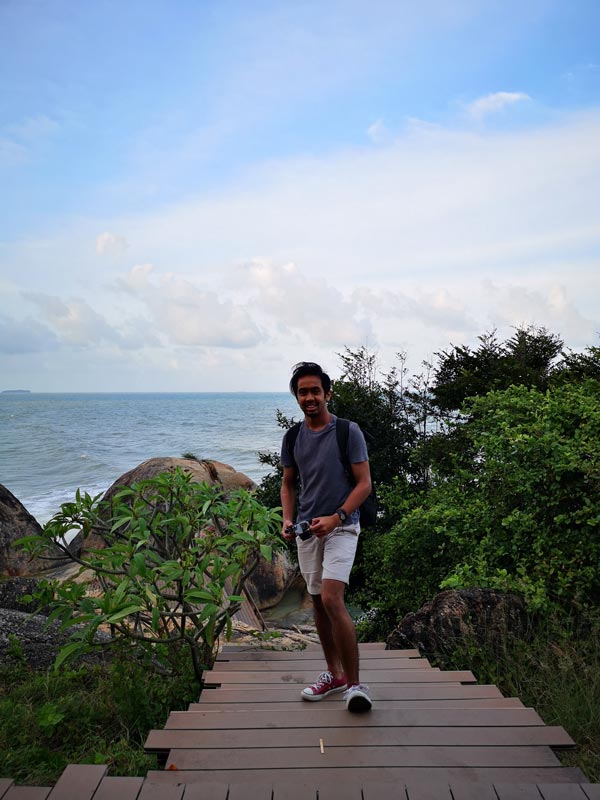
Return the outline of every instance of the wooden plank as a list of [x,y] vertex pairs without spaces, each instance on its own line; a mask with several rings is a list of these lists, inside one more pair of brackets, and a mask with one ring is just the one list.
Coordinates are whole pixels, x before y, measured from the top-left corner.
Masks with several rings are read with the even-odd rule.
[[133,777],[105,776],[101,782],[94,796],[93,800],[115,800],[116,797],[119,800],[136,800],[144,782],[143,777]]
[[185,784],[184,800],[227,800],[228,790],[228,784],[223,782],[219,783],[215,782],[205,782],[201,783]]
[[76,765],[70,764],[65,769],[49,795],[49,800],[83,800],[90,800],[107,771],[107,765]]
[[273,800],[315,800],[319,796],[317,788],[315,785],[302,782],[297,782],[288,785],[273,784]]
[[[433,700],[415,700],[385,701],[385,709],[443,708],[525,708],[520,698],[465,698],[463,699]],[[265,702],[226,704],[211,704],[207,706],[200,703],[191,703],[188,711],[204,711],[216,713],[232,713],[244,711],[257,712],[294,710],[289,703]],[[333,703],[343,704],[343,693],[337,693],[322,701],[315,702],[310,706],[316,711],[322,711],[331,708]],[[301,693],[297,692],[297,703],[304,703],[301,697]]]
[[[347,785],[381,783],[386,784],[435,782],[442,783],[493,783],[538,782],[577,783],[587,780],[580,769],[565,767],[506,767],[502,768],[464,767],[435,768],[397,767],[365,767],[349,769],[346,763],[343,768],[318,768],[310,771],[310,782],[320,787],[326,784]],[[292,784],[298,780],[298,769],[261,769],[225,770],[214,772],[199,770],[161,771],[148,771],[148,779],[157,782],[192,784],[196,782],[213,781],[234,782],[253,784]]]
[[362,800],[362,793],[360,785],[353,784],[346,786],[337,786],[333,784],[326,784],[318,788],[318,800]]
[[13,785],[3,797],[3,800],[46,800],[51,790],[51,787],[23,786],[15,786]]
[[[452,671],[442,672],[432,668],[428,670],[410,670],[394,669],[366,670],[361,673],[361,681],[368,684],[413,682],[418,683],[441,683],[448,682],[473,683],[477,682],[472,672],[468,671]],[[206,684],[224,684],[231,686],[238,684],[260,684],[277,685],[277,683],[302,685],[307,686],[312,684],[316,677],[313,672],[292,671],[272,674],[264,672],[242,672],[238,673],[215,670],[206,673],[205,680]]]
[[504,783],[500,782],[494,783],[494,788],[497,794],[498,800],[541,800],[541,796],[533,779],[527,782]]
[[221,714],[204,711],[195,712],[175,711],[169,715],[165,729],[238,729],[286,728],[369,727],[410,726],[469,727],[478,726],[493,727],[498,726],[545,725],[538,714],[532,708],[480,709],[410,709],[398,711],[375,707],[370,713],[350,714],[343,708],[320,711],[314,709],[315,704],[303,702],[298,711],[260,713],[240,712],[233,714]]
[[228,800],[271,800],[272,796],[272,790],[270,785],[248,786],[244,784],[236,783],[229,784]]
[[179,800],[183,797],[185,786],[180,784],[167,784],[157,783],[145,780],[141,789],[138,800]]
[[318,746],[310,748],[285,748],[263,749],[258,748],[197,750],[193,749],[171,750],[167,759],[166,769],[188,770],[193,769],[209,770],[286,769],[307,770],[326,767],[347,769],[351,771],[361,767],[427,767],[434,768],[455,766],[474,767],[545,767],[559,765],[559,760],[549,747],[507,746],[503,747],[399,746],[324,747],[322,752]]
[[0,778],[0,799],[4,797],[6,793],[13,784],[13,780],[9,778]]
[[[315,650],[275,651],[260,650],[251,651],[219,653],[216,660],[219,664],[223,662],[264,661],[296,661],[313,660],[319,657]],[[421,658],[421,654],[417,649],[407,650],[384,650],[372,649],[361,652],[361,661],[366,659],[373,660],[406,659]],[[322,650],[321,652],[321,661],[323,661]]]
[[[268,673],[299,671],[305,672],[310,670],[316,676],[326,669],[326,664],[321,659],[298,661],[289,660],[271,661],[247,661],[217,662],[216,669],[220,672],[251,672],[264,671]],[[374,669],[433,669],[427,659],[414,658],[410,659],[387,659],[383,658],[377,659],[365,658],[360,661],[361,672]],[[212,672],[208,671],[205,677],[208,682]]]
[[[305,647],[294,650],[272,650],[265,648],[259,647],[255,644],[248,645],[244,644],[224,643],[219,649],[219,653],[264,652],[274,652],[293,653],[312,652],[317,651],[322,653],[322,649],[319,643],[308,643]],[[362,643],[357,643],[360,655],[365,651],[386,651],[386,642],[378,642]],[[397,649],[399,650],[390,650],[390,652],[407,652],[407,650]]]
[[497,800],[497,796],[491,783],[466,784],[466,783],[457,784],[452,782],[451,789],[453,800]]
[[[490,685],[450,683],[436,684],[409,684],[375,684],[371,689],[371,695],[375,701],[392,700],[413,700],[475,698],[502,698],[502,694],[496,686]],[[268,698],[271,702],[298,702],[298,689],[297,685],[289,686],[279,685],[266,688],[262,686],[239,688],[223,687],[203,690],[198,704],[191,704],[204,707],[213,704],[248,702],[261,702]],[[330,702],[327,698],[321,704]]]
[[544,800],[587,800],[583,790],[578,784],[562,784],[538,783],[537,787]]
[[373,780],[368,782],[362,782],[362,788],[363,800],[407,800],[407,796],[404,781],[393,783],[388,782],[386,783]]
[[465,746],[495,746],[500,747],[512,745],[566,747],[575,744],[563,728],[556,726],[516,727],[473,727],[469,728],[449,727],[402,727],[377,728],[328,728],[325,733],[321,729],[293,728],[286,730],[283,740],[280,730],[151,730],[144,748],[149,752],[163,752],[174,749],[266,748],[287,747],[291,748],[318,747],[321,739],[327,747],[384,746],[402,746],[439,745],[460,747]]
[[404,787],[408,800],[452,800],[449,784],[427,785],[410,783]]
[[600,800],[600,783],[593,784],[585,782],[580,784],[585,794],[589,800]]

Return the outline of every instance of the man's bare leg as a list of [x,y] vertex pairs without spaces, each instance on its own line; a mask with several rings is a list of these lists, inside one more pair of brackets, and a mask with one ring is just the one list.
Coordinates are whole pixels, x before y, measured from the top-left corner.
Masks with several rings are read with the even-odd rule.
[[348,686],[359,683],[359,658],[355,627],[344,602],[345,582],[331,579],[324,579],[322,583],[321,595],[313,598],[315,613],[315,622],[328,667],[337,678],[344,672]]
[[312,595],[315,624],[327,665],[328,670],[338,679],[344,674],[344,669],[340,658],[337,649],[332,629],[331,621],[323,604],[321,595]]

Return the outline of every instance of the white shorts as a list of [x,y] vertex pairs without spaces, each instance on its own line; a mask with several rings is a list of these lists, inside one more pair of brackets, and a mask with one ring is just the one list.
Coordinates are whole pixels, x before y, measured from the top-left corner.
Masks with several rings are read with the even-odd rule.
[[348,583],[356,552],[360,526],[348,524],[336,528],[329,534],[323,537],[312,536],[306,540],[297,539],[299,568],[306,582],[308,593],[312,595],[320,595],[322,579],[332,579]]

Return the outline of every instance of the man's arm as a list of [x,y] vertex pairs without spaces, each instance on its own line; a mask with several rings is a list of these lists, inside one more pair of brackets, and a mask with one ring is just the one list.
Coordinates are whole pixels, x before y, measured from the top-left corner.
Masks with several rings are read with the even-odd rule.
[[283,539],[290,541],[295,538],[294,534],[287,534],[285,531],[287,527],[293,524],[293,518],[296,499],[296,471],[294,467],[283,466],[283,476],[280,495],[281,500],[283,521],[282,532]]
[[[357,509],[364,502],[371,492],[371,482],[369,462],[363,461],[351,465],[351,468],[355,485],[350,493],[342,505],[343,510],[349,515]],[[340,525],[340,519],[337,513],[330,516],[319,517],[313,520],[311,526],[311,531],[318,536],[324,536]]]

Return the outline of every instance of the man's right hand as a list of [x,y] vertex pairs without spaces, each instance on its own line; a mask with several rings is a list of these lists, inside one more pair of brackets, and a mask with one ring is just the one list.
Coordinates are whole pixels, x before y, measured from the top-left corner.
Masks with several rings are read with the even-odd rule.
[[286,519],[283,523],[281,534],[283,538],[287,541],[292,541],[295,539],[295,535],[293,532],[288,534],[287,529],[294,524],[292,520]]

